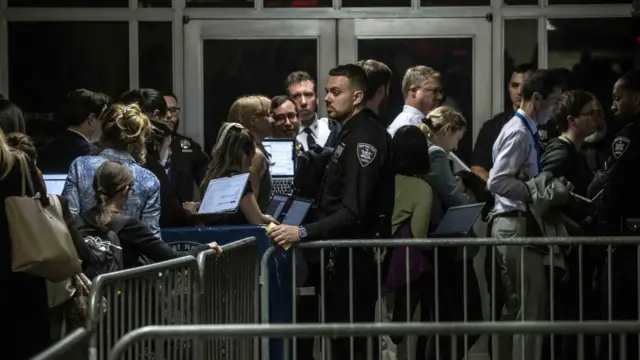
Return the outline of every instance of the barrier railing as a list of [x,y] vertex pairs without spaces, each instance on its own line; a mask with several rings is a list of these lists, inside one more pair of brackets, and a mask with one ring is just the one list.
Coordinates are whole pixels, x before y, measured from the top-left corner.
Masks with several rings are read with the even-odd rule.
[[[384,335],[393,336],[422,335],[434,336],[447,335],[455,339],[461,336],[473,334],[479,335],[486,334],[506,335],[516,333],[531,335],[556,334],[594,334],[613,333],[620,334],[621,342],[625,342],[626,334],[640,333],[640,322],[577,322],[555,323],[544,322],[464,323],[419,323],[390,324],[368,323],[355,324],[275,325],[264,324],[256,325],[196,325],[174,326],[149,326],[135,330],[125,335],[114,347],[108,360],[122,360],[127,352],[141,343],[152,341],[159,345],[166,339],[173,342],[177,339],[207,339],[215,337],[253,337],[257,336],[286,338],[322,336],[327,337],[337,336],[342,337],[376,337]],[[368,341],[367,359],[373,359],[371,341]],[[619,359],[626,360],[626,354],[621,353]],[[162,352],[163,346],[158,346],[158,354]]]
[[[198,260],[201,276],[203,294],[201,310],[203,324],[245,324],[258,323],[259,299],[259,289],[258,244],[255,238],[248,238],[222,246],[223,252],[222,258],[217,258],[216,250],[209,250],[199,254]],[[218,359],[220,354],[225,353],[226,359],[247,360],[257,357],[259,350],[259,342],[252,338],[246,339],[218,339],[205,341],[203,355],[205,359]]]
[[89,348],[91,341],[92,335],[87,329],[77,329],[43,352],[31,359],[34,360],[85,360],[89,359]]
[[[502,238],[333,240],[302,243],[288,251],[316,249],[320,252],[319,262],[308,266],[319,268],[317,281],[313,286],[320,299],[314,322],[370,322],[384,318],[385,307],[381,299],[389,294],[395,299],[393,321],[408,322],[414,317],[414,310],[420,302],[421,321],[450,322],[471,322],[485,319],[509,321],[637,319],[640,306],[637,299],[640,288],[638,281],[640,250],[640,237],[567,237],[563,238]],[[610,358],[622,351],[611,334],[599,341],[589,336],[564,336],[561,344],[578,358],[596,351],[596,343],[605,343]],[[489,347],[501,352],[501,358],[511,358],[511,353],[540,352],[542,343],[529,336],[506,335],[506,339],[493,336]],[[262,285],[261,292],[261,323],[269,323],[269,260],[275,248],[270,248],[263,255],[261,262]],[[296,256],[292,255],[293,298],[292,315],[293,323],[297,323],[298,304],[300,291],[296,291]],[[450,353],[450,338],[435,338],[434,356]],[[466,335],[458,344],[457,354],[467,353],[479,338]],[[615,303],[626,296],[626,308],[635,308],[636,312],[616,316]],[[269,358],[269,338],[262,337],[262,359]],[[626,278],[616,277],[616,261],[625,263]],[[605,299],[599,306],[603,314],[594,314],[594,297]],[[361,345],[350,338],[347,345],[351,354]],[[556,339],[551,335],[546,341],[554,353]],[[328,347],[327,339],[321,338],[323,360]],[[593,276],[599,277],[598,288],[592,288]],[[297,338],[293,336],[293,359],[296,355]],[[386,252],[387,263],[376,261]],[[377,339],[377,353],[382,351],[381,339]],[[335,312],[345,312],[337,320]],[[563,287],[554,287],[561,281],[565,281]],[[392,265],[399,258],[402,266]],[[632,255],[619,259],[622,254]],[[403,339],[393,339],[396,344]],[[625,287],[629,294],[623,295]]]

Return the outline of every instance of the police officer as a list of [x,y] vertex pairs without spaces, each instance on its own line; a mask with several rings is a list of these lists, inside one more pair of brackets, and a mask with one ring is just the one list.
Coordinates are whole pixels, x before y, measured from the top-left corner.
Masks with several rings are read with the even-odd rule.
[[[368,239],[390,234],[389,220],[393,210],[394,192],[394,176],[392,166],[391,137],[377,121],[373,112],[365,108],[366,98],[367,76],[362,68],[354,64],[339,65],[330,71],[326,87],[328,92],[325,99],[329,116],[340,121],[343,126],[328,166],[318,199],[318,220],[301,227],[278,225],[267,234],[281,247],[307,240],[352,239]],[[353,294],[353,322],[373,322],[377,297],[377,268],[372,250],[355,248],[353,252],[353,288],[349,289],[349,250],[343,249],[336,253],[326,289],[327,293],[328,322],[349,322],[349,292]],[[333,346],[335,359],[349,359],[349,339],[338,339]],[[354,344],[355,359],[365,359],[367,354],[366,339],[357,338]],[[379,349],[374,339],[373,353]]]
[[[637,183],[637,170],[640,163],[640,72],[633,71],[623,75],[614,85],[612,111],[625,125],[618,131],[612,143],[612,154],[606,166],[606,181],[602,197],[602,206],[599,212],[601,236],[640,236],[640,187]],[[614,320],[638,320],[637,271],[637,246],[633,246],[618,246],[612,254],[611,263],[611,275],[612,301],[605,309],[612,309]],[[638,334],[627,336],[626,352],[629,359],[638,359]],[[613,343],[608,345],[614,347],[613,357],[617,358],[619,340],[614,337]],[[607,299],[607,287],[604,286],[604,298]],[[606,273],[603,280],[607,279]]]
[[202,149],[201,146],[192,139],[178,133],[178,128],[180,120],[180,108],[178,104],[178,100],[175,94],[170,93],[163,95],[167,104],[169,115],[169,119],[173,125],[173,138],[171,144],[171,151],[169,176],[178,193],[179,198],[184,202],[193,201],[199,201],[200,195],[197,190],[204,177],[209,159]]

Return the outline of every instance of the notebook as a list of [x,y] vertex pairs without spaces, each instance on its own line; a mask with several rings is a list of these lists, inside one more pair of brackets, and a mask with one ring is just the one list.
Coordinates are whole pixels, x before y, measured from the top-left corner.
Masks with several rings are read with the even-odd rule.
[[214,214],[232,212],[236,212],[249,178],[249,172],[211,180],[208,185],[201,203],[198,214]]
[[284,224],[294,226],[300,226],[304,220],[313,202],[312,200],[296,197],[291,195],[279,194],[272,195],[272,197],[266,212],[281,224]]
[[472,235],[473,231],[473,227],[480,215],[486,203],[477,203],[474,204],[450,207],[443,216],[436,229],[431,235],[434,237],[466,237]]
[[293,190],[293,181],[295,173],[295,159],[296,155],[295,144],[295,139],[263,139],[263,145],[265,149],[270,156],[271,165],[270,166],[270,171],[272,179],[273,189],[273,193],[284,194],[291,194]]
[[50,194],[61,195],[63,191],[64,185],[68,174],[43,174],[43,179],[45,183],[47,189],[47,193]]

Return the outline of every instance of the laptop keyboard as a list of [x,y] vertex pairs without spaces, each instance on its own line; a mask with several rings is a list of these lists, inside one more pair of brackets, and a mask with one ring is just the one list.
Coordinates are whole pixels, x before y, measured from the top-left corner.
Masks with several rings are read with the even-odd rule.
[[273,179],[272,182],[273,187],[272,188],[272,193],[277,194],[285,194],[289,195],[292,194],[293,190],[293,179],[291,178],[289,179]]

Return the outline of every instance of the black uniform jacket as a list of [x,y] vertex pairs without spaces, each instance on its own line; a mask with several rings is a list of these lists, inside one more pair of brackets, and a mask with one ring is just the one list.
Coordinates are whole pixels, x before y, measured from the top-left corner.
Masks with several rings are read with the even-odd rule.
[[390,134],[375,120],[375,114],[368,109],[364,109],[344,123],[325,173],[318,200],[318,220],[306,226],[308,239],[326,239],[373,238],[377,233],[386,232],[390,229],[382,229],[380,219],[384,217],[389,220],[393,211],[395,188],[391,141]]

